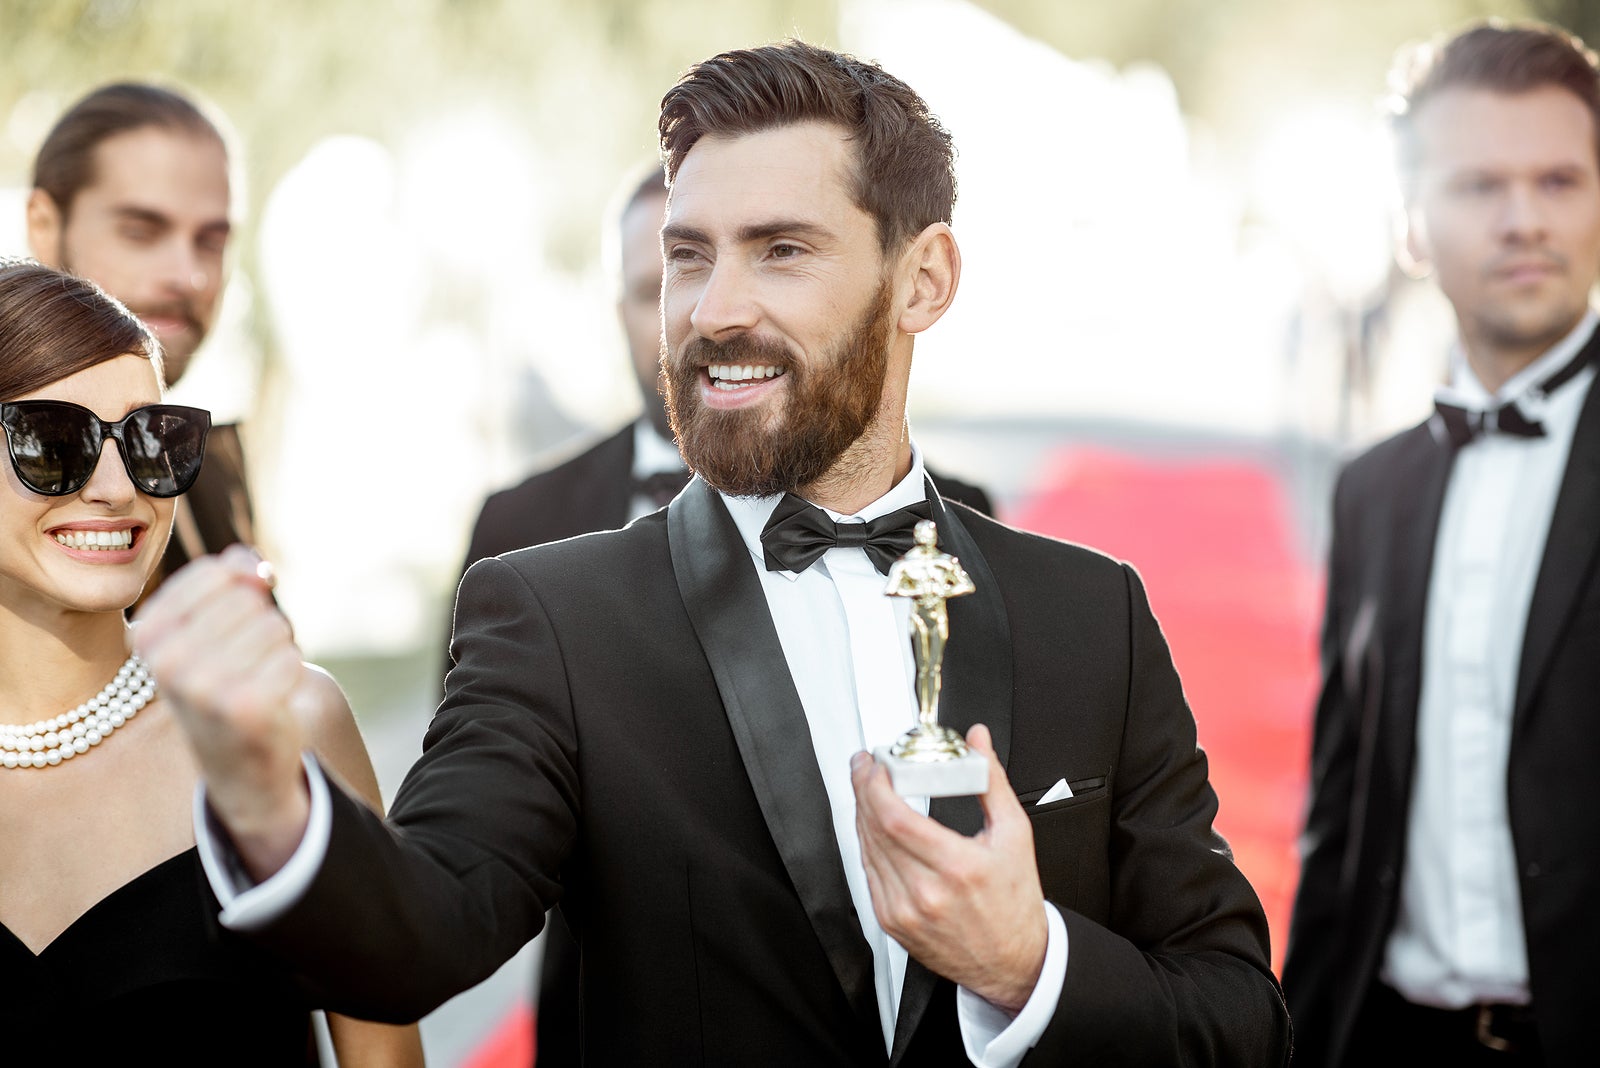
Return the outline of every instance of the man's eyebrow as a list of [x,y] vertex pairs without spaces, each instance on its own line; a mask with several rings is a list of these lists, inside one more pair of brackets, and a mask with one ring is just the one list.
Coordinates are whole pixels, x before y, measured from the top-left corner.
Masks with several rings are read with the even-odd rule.
[[[120,219],[137,223],[142,223],[168,229],[174,225],[173,220],[167,215],[157,210],[136,205],[117,205],[112,210],[114,215]],[[231,233],[232,227],[231,221],[227,219],[218,219],[203,224],[199,229],[205,233],[227,235]]]
[[125,220],[135,222],[141,222],[157,226],[170,226],[172,221],[169,217],[162,213],[154,210],[133,205],[118,205],[112,209],[114,215]]
[[675,241],[685,241],[703,244],[709,244],[710,240],[708,235],[702,230],[680,224],[668,223],[661,229],[661,239],[663,244]]
[[[818,224],[797,219],[780,219],[749,224],[736,231],[736,240],[743,242],[759,241],[781,236],[789,236],[814,240],[830,239],[834,236],[832,231]],[[680,240],[704,244],[712,244],[710,236],[704,230],[681,224],[669,223],[660,231],[663,243]]]
[[739,240],[747,242],[763,240],[781,236],[790,236],[815,240],[827,239],[833,236],[832,231],[818,224],[796,219],[790,220],[779,220],[747,225],[738,231]]

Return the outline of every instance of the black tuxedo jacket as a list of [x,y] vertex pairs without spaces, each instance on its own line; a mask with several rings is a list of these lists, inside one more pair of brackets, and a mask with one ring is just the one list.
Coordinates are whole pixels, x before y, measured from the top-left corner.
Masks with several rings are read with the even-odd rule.
[[[1376,977],[1397,909],[1413,776],[1425,608],[1441,505],[1454,454],[1423,424],[1386,441],[1349,465],[1336,485],[1326,616],[1322,641],[1323,676],[1314,732],[1311,792],[1301,876],[1284,970],[1284,986],[1296,1027],[1296,1065],[1340,1064],[1364,996]],[[1591,902],[1600,882],[1600,603],[1596,563],[1600,541],[1600,389],[1591,389],[1580,416],[1537,577],[1519,663],[1507,780],[1483,788],[1505,790],[1518,868],[1535,1016],[1545,1055],[1550,1065],[1592,1063],[1595,967],[1600,960],[1600,919]]]
[[[582,948],[584,1058],[596,1064],[871,1065],[890,1064],[877,1018],[870,954],[851,902],[806,721],[750,556],[719,497],[698,479],[670,507],[617,530],[524,550],[473,565],[460,590],[454,668],[419,761],[399,790],[387,824],[340,793],[326,860],[308,891],[286,915],[252,935],[287,956],[331,1008],[379,1018],[414,1019],[485,976],[533,935],[558,901]],[[1217,802],[1169,653],[1133,570],[1090,551],[1007,528],[964,508],[933,502],[945,549],[960,557],[980,592],[952,602],[941,719],[959,729],[984,720],[1032,821],[1043,887],[1065,916],[1071,954],[1058,1012],[1029,1063],[1280,1065],[1287,1055],[1287,1019],[1269,967],[1264,914],[1211,825]],[[892,1064],[963,1065],[953,985],[913,963],[905,981]],[[936,817],[970,834],[982,824],[975,799],[933,802]],[[1062,777],[1076,795],[1041,807],[1032,803]]]

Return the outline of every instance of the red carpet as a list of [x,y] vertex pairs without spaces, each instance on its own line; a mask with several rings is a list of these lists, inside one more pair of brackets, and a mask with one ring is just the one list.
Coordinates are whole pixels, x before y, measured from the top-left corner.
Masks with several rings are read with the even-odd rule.
[[1221,802],[1217,824],[1268,911],[1275,967],[1280,964],[1297,873],[1294,843],[1302,819],[1312,708],[1318,683],[1316,639],[1322,604],[1320,563],[1305,560],[1282,478],[1255,458],[1158,459],[1093,449],[1072,449],[1058,455],[1039,478],[1036,490],[1004,519],[1013,525],[1089,545],[1132,563],[1141,574],[1183,680]]
[[460,1068],[527,1068],[534,1063],[535,1044],[532,1013],[528,1006],[520,1006],[511,1011],[484,1043],[462,1064]]

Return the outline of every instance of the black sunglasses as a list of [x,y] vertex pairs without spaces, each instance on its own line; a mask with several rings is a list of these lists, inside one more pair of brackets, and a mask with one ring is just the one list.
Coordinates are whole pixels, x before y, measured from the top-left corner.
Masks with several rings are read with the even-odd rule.
[[78,492],[92,477],[107,438],[116,440],[126,472],[135,486],[150,497],[169,498],[184,493],[194,483],[203,462],[205,441],[211,425],[211,413],[194,407],[160,404],[137,408],[115,423],[107,423],[88,408],[68,402],[45,400],[0,402],[0,425],[4,426],[11,463],[20,481],[30,490],[46,496],[64,496]]

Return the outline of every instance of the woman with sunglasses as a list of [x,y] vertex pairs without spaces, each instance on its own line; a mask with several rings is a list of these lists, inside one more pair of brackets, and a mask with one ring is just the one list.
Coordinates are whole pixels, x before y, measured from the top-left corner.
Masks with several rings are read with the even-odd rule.
[[[203,458],[209,413],[163,402],[158,344],[141,323],[92,284],[27,262],[0,261],[0,416],[8,457],[0,490],[0,1062],[11,1064],[317,1064],[309,1007],[285,970],[217,927],[194,846],[195,764],[184,737],[144,665],[132,655],[125,609],[136,601],[166,547],[176,498],[192,484]],[[308,669],[294,712],[313,748],[377,808],[379,788],[347,703],[331,678]],[[423,1060],[416,1030],[329,1017],[340,1065],[415,1065]]]

